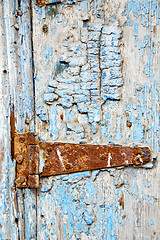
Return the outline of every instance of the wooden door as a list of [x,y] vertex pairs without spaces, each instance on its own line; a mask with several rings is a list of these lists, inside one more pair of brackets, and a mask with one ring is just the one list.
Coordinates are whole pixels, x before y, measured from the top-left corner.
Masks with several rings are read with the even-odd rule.
[[[1,239],[83,239],[108,239],[116,239],[121,240],[128,239],[160,239],[159,192],[159,162],[158,158],[159,148],[159,49],[159,12],[160,6],[158,1],[131,1],[127,0],[99,1],[73,1],[68,0],[59,2],[51,1],[32,1],[24,0],[12,3],[8,0],[7,3],[1,2],[1,10],[3,18],[0,18],[6,40],[0,39],[4,47],[1,65],[3,69],[5,63],[8,71],[1,74],[6,76],[6,86],[2,77],[1,94],[10,97],[11,100],[5,99],[7,108],[2,108],[1,120],[3,129],[1,142],[5,142],[5,146],[1,143],[1,153],[5,153],[3,168],[8,170],[2,171],[3,181],[1,185],[2,200],[7,199],[7,208],[4,200],[1,204],[1,208],[4,214],[0,216],[2,229],[0,233]],[[112,145],[117,144],[129,146],[148,146],[152,152],[152,162],[141,168],[111,168],[52,177],[44,177],[40,179],[40,186],[37,190],[29,189],[14,189],[14,161],[12,162],[8,141],[10,132],[8,124],[15,125],[15,131],[20,132],[35,130],[42,141],[78,143],[88,143]],[[43,167],[43,162],[40,162],[40,172]],[[15,124],[11,124],[14,118]]]

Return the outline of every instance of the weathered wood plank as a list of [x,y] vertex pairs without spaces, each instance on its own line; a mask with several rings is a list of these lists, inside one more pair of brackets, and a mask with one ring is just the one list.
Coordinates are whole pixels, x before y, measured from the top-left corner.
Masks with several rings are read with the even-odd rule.
[[[2,170],[3,174],[2,195],[3,199],[2,206],[4,209],[1,215],[2,223],[2,232],[1,239],[36,239],[36,192],[28,190],[23,191],[15,189],[14,185],[15,175],[15,162],[11,160],[10,141],[11,138],[10,133],[10,122],[9,118],[11,114],[10,110],[14,109],[14,115],[15,131],[22,132],[29,129],[34,130],[34,102],[33,79],[32,54],[31,33],[31,20],[30,1],[12,1],[8,0],[6,1],[2,1],[0,5],[1,9],[1,28],[2,26],[1,37],[3,38],[2,49],[4,56],[3,60],[5,61],[1,69],[6,69],[6,72],[1,72],[2,80],[1,84],[2,88],[3,100],[2,104],[3,104],[1,117],[2,121],[1,127],[3,128],[2,135],[2,140],[4,137],[4,164]],[[13,124],[13,118],[12,120],[12,126]]]
[[[20,1],[19,9],[22,13],[22,15],[18,17],[17,22],[19,30],[18,29],[17,44],[18,48],[17,49],[18,73],[18,77],[15,81],[15,97],[14,95],[15,107],[16,129],[19,132],[23,132],[26,130],[34,130],[34,96],[33,73],[33,66],[32,49],[31,34],[32,36],[31,29],[32,28],[31,21],[31,7],[30,9],[31,1],[29,0]],[[23,223],[20,225],[24,228],[21,228],[21,239],[36,239],[37,232],[36,213],[36,190],[25,189],[27,190],[17,190],[20,195],[20,204],[22,203],[21,210],[23,213]],[[21,202],[22,197],[23,198],[23,202]]]
[[10,133],[10,118],[11,114],[10,112],[11,108],[10,101],[10,87],[8,61],[9,61],[7,49],[8,45],[8,38],[6,32],[7,22],[6,17],[5,4],[0,0],[0,239],[18,239],[18,229],[17,222],[18,216],[16,198],[16,194],[14,186],[15,168],[15,164],[11,158]]
[[[149,146],[158,157],[159,147],[159,51],[159,12],[160,6],[158,1],[126,1],[87,1],[77,2],[73,5],[68,2],[59,5],[55,5],[39,8],[33,3],[33,36],[36,79],[36,93],[37,131],[43,140],[57,141],[114,144],[114,143]],[[138,239],[160,239],[159,225],[160,219],[158,215],[159,203],[159,178],[160,170],[158,161],[153,165],[149,165],[142,169],[134,169],[134,168],[97,171],[66,175],[57,177],[43,178],[38,193],[37,210],[38,222],[38,238],[47,239]],[[101,80],[106,79],[107,73],[105,62],[112,64],[112,60],[117,57],[116,52],[111,60],[102,61],[102,56],[99,51],[103,51],[96,44],[103,44],[103,36],[109,32],[109,27],[115,22],[113,33],[117,35],[120,29],[119,50],[121,59],[119,82],[104,82],[108,87],[110,83],[117,87],[103,103],[106,96],[101,94],[105,92],[105,84],[94,85],[92,90],[101,89],[101,93],[96,93],[98,105],[91,105],[86,109],[83,103],[88,100],[84,91],[88,90],[88,84],[80,85],[85,79],[87,83],[90,76],[94,79],[89,70],[83,67],[83,63],[89,60],[89,56],[94,55],[94,60],[89,63],[96,63],[96,66],[92,65],[92,69],[100,74],[99,68],[103,72]],[[88,44],[87,31],[89,27],[95,34],[89,36],[92,43],[91,47],[87,46],[90,52],[86,54],[85,44]],[[104,55],[110,54],[108,48],[104,46]],[[74,92],[73,86],[76,86],[76,91],[80,93],[79,99]],[[112,77],[117,70],[112,69]],[[104,28],[99,31],[102,23]],[[82,71],[86,73],[81,78]],[[121,95],[116,92],[117,88]],[[105,38],[108,42],[110,38]]]

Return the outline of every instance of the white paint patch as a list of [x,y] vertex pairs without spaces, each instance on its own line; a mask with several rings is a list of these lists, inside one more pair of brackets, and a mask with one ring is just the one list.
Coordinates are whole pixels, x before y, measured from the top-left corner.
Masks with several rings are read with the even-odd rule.
[[56,151],[60,161],[64,169],[66,170],[65,165],[64,167],[63,159],[61,155],[61,153],[57,147],[57,150]]
[[112,166],[111,165],[111,161],[112,157],[110,152],[108,155],[108,167]]
[[40,148],[39,153],[39,173],[42,173],[43,172],[43,168],[45,163],[45,159],[43,157],[43,152]]
[[129,161],[127,160],[125,160],[125,164],[128,165],[129,163]]

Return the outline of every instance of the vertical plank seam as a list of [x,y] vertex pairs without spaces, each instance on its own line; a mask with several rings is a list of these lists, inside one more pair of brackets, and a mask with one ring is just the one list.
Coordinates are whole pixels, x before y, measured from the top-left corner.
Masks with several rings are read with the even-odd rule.
[[[33,2],[34,1],[30,0],[30,17],[31,33],[31,47],[32,63],[32,73],[33,89],[33,112],[34,112],[33,116],[34,120],[33,118],[34,126],[34,131],[36,131],[36,117],[35,102],[35,73],[34,58],[34,53],[33,38],[33,12],[32,5],[33,7]],[[38,226],[37,220],[38,222],[37,206],[37,196],[38,192],[36,188],[35,190],[36,194],[36,240],[37,238],[38,227],[37,224]]]

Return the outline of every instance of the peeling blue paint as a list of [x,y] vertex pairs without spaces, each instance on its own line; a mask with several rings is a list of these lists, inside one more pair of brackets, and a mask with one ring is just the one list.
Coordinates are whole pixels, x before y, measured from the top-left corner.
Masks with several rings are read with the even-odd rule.
[[[140,143],[144,145],[148,144],[156,153],[159,149],[157,135],[159,131],[159,114],[157,109],[159,109],[158,84],[159,76],[155,74],[155,57],[157,53],[157,47],[159,43],[154,41],[154,35],[156,31],[155,25],[159,23],[159,2],[146,0],[142,1],[134,0],[136,1],[127,1],[123,13],[124,18],[126,21],[124,25],[120,26],[117,20],[119,16],[113,15],[103,22],[103,12],[96,10],[97,6],[92,5],[93,13],[92,25],[88,16],[89,2],[76,2],[78,10],[81,14],[81,20],[75,20],[75,30],[80,32],[79,39],[75,41],[71,37],[64,39],[62,44],[64,48],[63,54],[53,62],[55,67],[53,71],[53,75],[45,87],[44,92],[51,95],[46,96],[51,105],[48,104],[51,136],[51,140],[58,140],[63,125],[65,130],[63,140],[68,141],[90,142],[99,143],[104,142],[113,146],[116,142],[128,144],[132,142],[132,146],[138,146]],[[140,227],[142,223],[141,209],[145,208],[146,204],[153,210],[157,203],[157,197],[151,192],[154,187],[153,179],[151,177],[154,171],[154,160],[149,166],[145,166],[146,169],[131,168],[125,169],[104,169],[96,171],[55,177],[53,187],[50,191],[52,195],[52,200],[55,204],[56,213],[62,214],[62,230],[66,239],[75,238],[80,240],[83,232],[90,239],[94,239],[97,235],[101,239],[118,239],[119,230],[128,223],[135,221],[136,227]],[[127,36],[127,31],[131,31],[132,35],[131,47],[125,46],[128,52],[128,57],[131,52],[131,58],[135,54],[140,64],[140,66],[135,73],[135,82],[131,83],[132,80],[126,70],[124,77],[122,64],[123,52],[119,46],[121,36],[123,41],[123,31]],[[129,88],[131,91],[131,99],[125,99],[120,90],[123,84],[127,92],[127,86],[132,85],[133,89]],[[56,23],[60,22],[66,26],[66,20],[59,12],[54,19]],[[139,216],[135,213],[131,214],[127,207],[128,202],[136,207],[139,212]],[[156,219],[151,217],[146,220],[145,226],[151,228]],[[124,194],[124,208],[119,205],[122,194]],[[56,63],[60,61],[66,64],[66,68],[61,66],[57,68]],[[50,58],[47,49],[43,53],[46,59]],[[132,123],[132,127],[126,127],[126,119]],[[59,112],[63,112],[63,121],[58,117]],[[101,6],[102,2],[100,1],[95,4]],[[110,182],[111,185],[107,185],[106,178]],[[124,57],[124,71],[125,69],[126,60]],[[46,198],[47,193],[40,198]],[[57,225],[57,217],[55,214],[55,221]],[[61,10],[65,7],[62,3]],[[152,21],[152,15],[156,21]],[[37,113],[41,116],[41,110]],[[109,178],[107,178],[105,174],[109,174]],[[119,185],[123,182],[123,188]],[[46,225],[43,231],[47,231]],[[54,98],[57,93],[58,99]],[[143,173],[144,179],[140,178]],[[124,109],[122,110],[122,100]],[[79,121],[83,118],[85,121]],[[152,215],[148,214],[146,218]],[[109,193],[108,188],[111,189]]]

